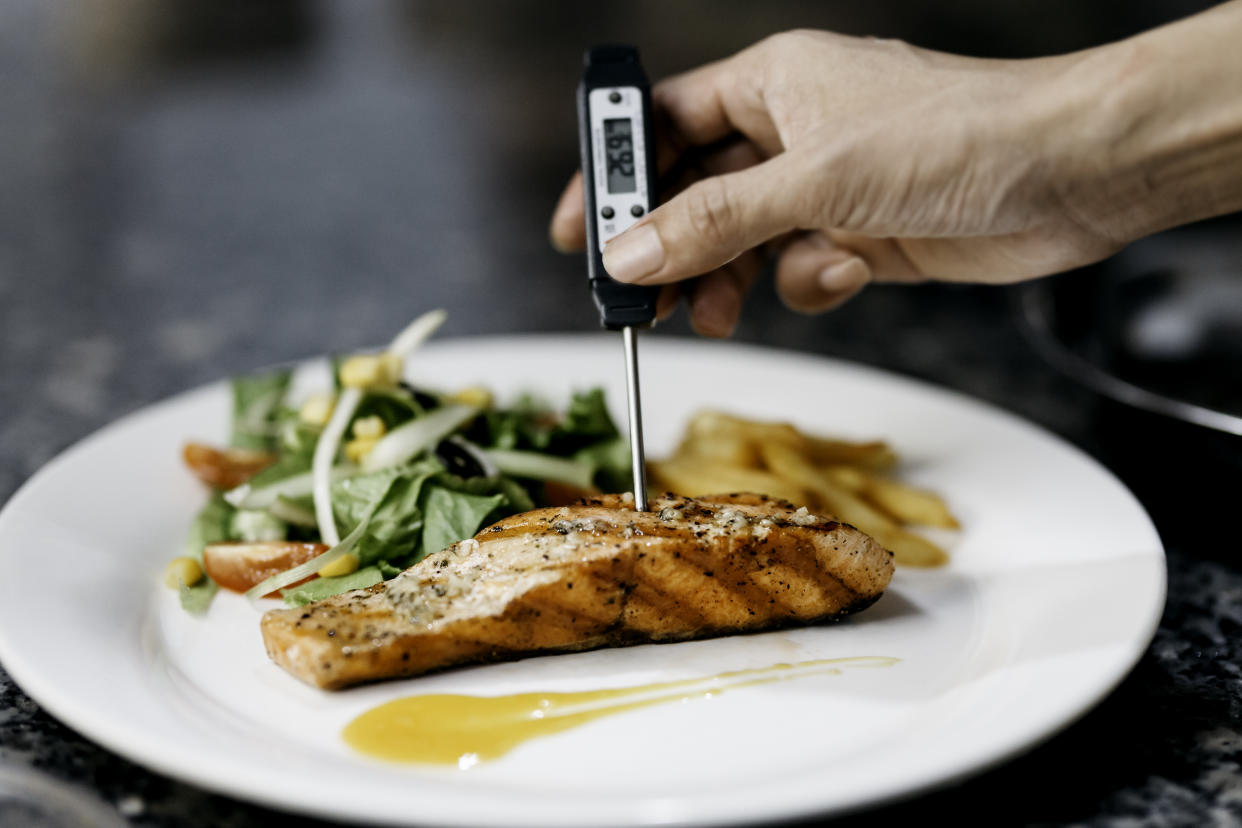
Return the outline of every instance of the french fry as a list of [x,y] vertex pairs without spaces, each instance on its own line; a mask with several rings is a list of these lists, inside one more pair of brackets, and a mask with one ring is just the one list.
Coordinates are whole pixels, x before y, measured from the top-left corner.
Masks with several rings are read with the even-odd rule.
[[716,411],[702,411],[693,416],[688,429],[690,435],[716,437],[727,432],[740,434],[757,443],[781,442],[800,448],[818,465],[846,464],[874,469],[887,469],[895,465],[898,456],[886,442],[877,440],[856,442],[806,435],[790,423],[755,421]]
[[902,523],[954,529],[960,528],[960,524],[950,511],[942,498],[934,493],[907,485],[892,479],[872,474],[866,474],[866,486],[861,491],[863,497],[890,514]]
[[778,442],[772,442],[759,445],[759,451],[765,465],[773,473],[791,480],[806,489],[812,490],[822,485],[823,477],[817,468],[807,461],[801,451],[787,444]]
[[830,465],[822,467],[822,473],[835,484],[854,493],[858,493],[864,490],[868,484],[868,477],[864,471],[855,467],[847,465]]
[[898,529],[897,525],[889,518],[845,488],[838,486],[794,449],[780,443],[771,443],[761,446],[761,453],[770,470],[797,483],[812,494],[812,501],[808,504],[829,512],[836,518],[874,536]]
[[912,524],[958,529],[959,525],[941,496],[906,484],[879,473],[897,463],[897,453],[884,441],[853,442],[807,435],[788,423],[755,421],[708,409],[692,416],[685,437],[672,458],[647,464],[654,485],[687,496],[745,492],[764,494],[809,507],[859,528],[892,552],[898,564],[931,568],[948,562],[947,552],[934,542],[905,528]]
[[803,448],[808,442],[808,438],[795,427],[789,423],[753,421],[716,411],[699,411],[693,416],[686,431],[691,437],[699,439],[719,439],[724,435],[730,435],[753,443],[772,442],[784,442]]
[[831,513],[837,520],[849,524],[878,539],[896,531],[899,527],[889,517],[846,490],[829,485],[816,490],[817,499],[816,506]]
[[883,546],[893,552],[896,563],[907,566],[926,567],[941,566],[948,562],[948,555],[940,546],[929,540],[899,527],[877,534],[869,533]]
[[797,484],[764,470],[744,468],[679,456],[668,460],[650,462],[647,468],[659,487],[689,497],[737,492],[750,492],[788,500],[797,504],[805,504],[808,500],[806,492]]
[[694,458],[704,461],[729,465],[745,468],[758,468],[758,453],[754,443],[739,433],[731,431],[715,435],[700,433],[688,435],[678,448],[676,455],[687,459]]
[[896,452],[884,441],[852,442],[815,437],[809,439],[811,455],[818,465],[840,465],[859,466],[870,469],[881,470],[892,468],[897,462]]

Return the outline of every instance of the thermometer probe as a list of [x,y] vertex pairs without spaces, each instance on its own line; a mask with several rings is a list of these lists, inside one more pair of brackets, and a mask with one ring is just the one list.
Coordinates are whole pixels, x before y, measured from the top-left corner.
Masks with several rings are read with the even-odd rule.
[[585,54],[583,78],[578,88],[579,137],[584,189],[588,274],[593,297],[605,328],[622,331],[625,353],[629,424],[635,509],[647,510],[645,467],[638,372],[637,328],[650,326],[655,318],[658,287],[623,284],[612,279],[603,268],[602,253],[605,243],[634,224],[656,206],[650,89],[634,47],[612,45],[594,47]]

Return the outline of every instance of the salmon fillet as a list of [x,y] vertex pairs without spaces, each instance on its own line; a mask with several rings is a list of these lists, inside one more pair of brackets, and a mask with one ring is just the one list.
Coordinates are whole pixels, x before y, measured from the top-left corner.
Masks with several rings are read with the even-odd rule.
[[280,666],[308,684],[328,689],[381,679],[411,676],[448,666],[610,646],[710,637],[834,619],[869,606],[882,594],[893,574],[892,554],[858,529],[759,495],[730,495],[689,499],[666,495],[653,501],[649,512],[634,511],[631,501],[615,495],[585,500],[574,506],[540,509],[507,518],[423,561],[383,584],[334,596],[300,608],[267,611],[260,622],[267,653]]

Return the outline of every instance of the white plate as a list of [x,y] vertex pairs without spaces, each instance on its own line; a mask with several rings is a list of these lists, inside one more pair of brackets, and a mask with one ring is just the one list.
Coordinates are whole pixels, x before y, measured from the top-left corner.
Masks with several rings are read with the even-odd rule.
[[[514,825],[735,823],[860,808],[977,772],[1052,734],[1100,700],[1131,668],[1153,636],[1165,595],[1165,564],[1159,539],[1143,510],[1113,476],[1075,449],[1012,415],[926,385],[836,361],[752,347],[649,338],[641,353],[649,453],[669,452],[691,412],[705,405],[849,437],[889,438],[905,459],[907,478],[945,493],[966,529],[947,538],[953,563],[937,571],[900,571],[879,603],[845,623],[757,635],[537,658],[328,694],[301,685],[265,660],[255,610],[234,594],[221,595],[204,620],[180,613],[174,594],[157,583],[166,560],[179,553],[185,528],[205,494],[179,463],[179,449],[188,438],[222,441],[227,433],[229,395],[224,383],[193,391],[134,414],[92,436],[47,465],[15,495],[0,515],[0,658],[21,687],[58,718],[119,754],[202,787],[286,809],[363,822]],[[431,691],[485,694],[625,686],[793,661],[854,656],[900,658],[893,668],[814,676],[730,691],[713,698],[636,710],[529,743],[502,759],[465,771],[386,765],[357,756],[341,741],[340,730],[356,714],[390,698]],[[561,403],[571,390],[603,383],[615,408],[624,404],[622,351],[618,339],[600,335],[443,341],[428,347],[410,372],[418,383],[447,388],[486,383],[505,397],[531,387]],[[302,371],[301,388],[327,377],[319,364]]]

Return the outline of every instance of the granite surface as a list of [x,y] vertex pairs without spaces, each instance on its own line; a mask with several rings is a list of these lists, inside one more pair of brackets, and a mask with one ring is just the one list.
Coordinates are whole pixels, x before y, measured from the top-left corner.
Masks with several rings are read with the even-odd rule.
[[[0,503],[55,454],[102,426],[170,394],[255,366],[373,344],[423,308],[446,307],[448,336],[594,329],[577,257],[562,258],[548,248],[543,227],[560,183],[575,165],[572,92],[581,44],[612,38],[646,43],[649,68],[658,75],[725,53],[769,32],[799,24],[901,36],[944,47],[1020,55],[1074,48],[1172,17],[1194,5],[1148,3],[1125,19],[1091,16],[1078,3],[944,4],[934,22],[916,4],[875,2],[849,12],[809,2],[707,5],[636,3],[627,12],[583,10],[585,4],[187,3],[175,14],[158,2],[46,4],[16,0],[0,7],[0,319]],[[1135,669],[1101,704],[1059,734],[999,767],[912,800],[846,818],[833,824],[1242,826],[1242,569],[1228,496],[1238,487],[1212,481],[1218,457],[1242,452],[1236,441],[1206,442],[1108,405],[1041,362],[1014,321],[1011,290],[944,286],[870,289],[846,309],[814,319],[790,314],[764,282],[747,308],[737,340],[848,359],[953,388],[1026,417],[1090,453],[1119,474],[1151,511],[1168,549],[1169,600],[1155,639]],[[47,714],[0,670],[0,766],[36,768],[92,797],[133,826],[323,825],[210,793],[133,764],[85,739]],[[12,803],[0,806],[0,826],[31,824]],[[688,335],[680,316],[652,335]]]

